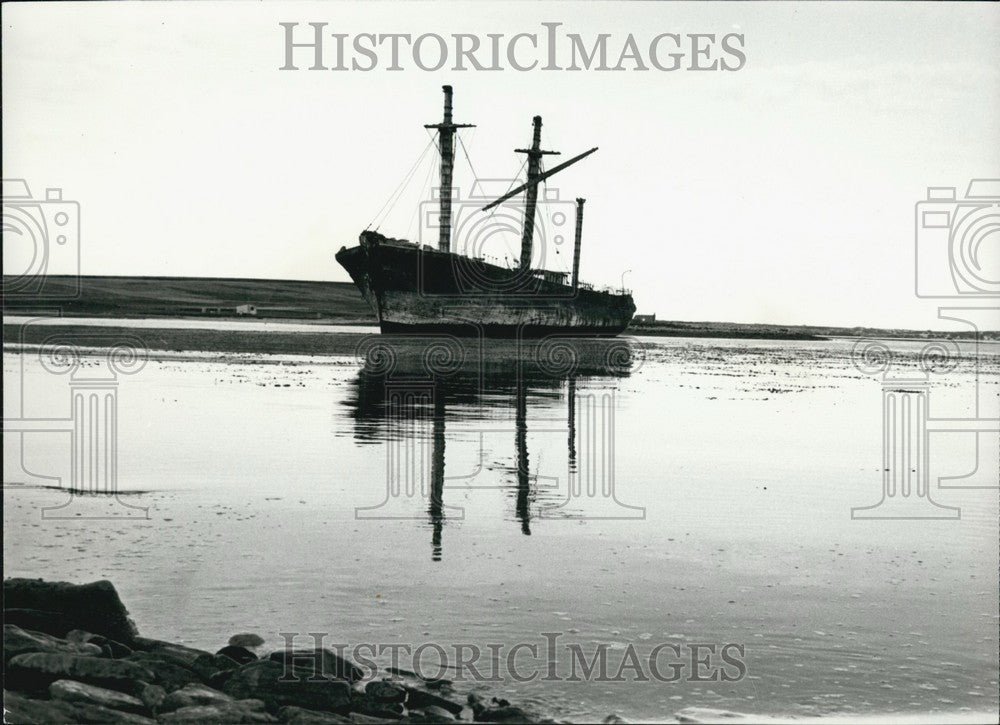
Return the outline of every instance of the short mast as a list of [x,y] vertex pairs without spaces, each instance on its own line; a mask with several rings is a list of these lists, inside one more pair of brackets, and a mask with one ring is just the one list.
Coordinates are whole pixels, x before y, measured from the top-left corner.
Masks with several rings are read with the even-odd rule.
[[582,236],[583,216],[583,210],[585,199],[581,198],[577,198],[575,240],[572,273],[572,288],[574,293],[578,291],[579,277],[579,265]]
[[441,157],[440,180],[440,207],[439,238],[438,249],[443,252],[450,252],[452,208],[452,180],[454,161],[454,138],[456,129],[461,128],[473,127],[473,124],[454,124],[452,120],[452,100],[453,90],[451,85],[444,85],[444,112],[443,121],[438,124],[427,124],[424,128],[433,128],[439,130],[439,148]]
[[536,209],[541,157],[548,154],[558,154],[559,152],[540,150],[540,143],[542,120],[541,116],[534,116],[533,121],[533,139],[531,149],[516,149],[516,153],[523,153],[528,154],[527,182],[521,252],[519,267],[523,270],[530,268],[535,214]]

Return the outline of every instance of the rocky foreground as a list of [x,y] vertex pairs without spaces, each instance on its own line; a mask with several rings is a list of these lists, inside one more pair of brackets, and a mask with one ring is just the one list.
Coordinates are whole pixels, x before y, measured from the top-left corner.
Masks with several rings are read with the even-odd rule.
[[[412,672],[389,668],[390,677],[364,680],[362,670],[330,649],[280,650],[261,655],[256,651],[265,643],[257,634],[232,635],[228,644],[214,653],[139,635],[113,585],[106,580],[80,585],[36,579],[8,579],[4,581],[4,723],[39,725],[94,724],[152,725],[156,723],[288,723],[292,725],[324,725],[342,723],[556,723],[499,698],[486,699],[474,693],[458,699],[448,679],[427,680]],[[687,708],[674,715],[674,723],[749,722],[746,715],[705,708]],[[603,723],[625,722],[612,714]]]
[[153,723],[289,723],[294,725],[348,723],[444,723],[465,720],[480,722],[547,722],[505,701],[469,695],[464,702],[456,698],[447,680],[428,681],[404,670],[393,670],[390,678],[362,681],[362,670],[330,650],[281,650],[258,656],[261,637],[251,634],[236,635],[216,653],[140,636],[112,584],[106,580],[82,585],[31,579],[9,579],[4,581],[4,693],[5,723],[122,723],[128,725],[149,725]]

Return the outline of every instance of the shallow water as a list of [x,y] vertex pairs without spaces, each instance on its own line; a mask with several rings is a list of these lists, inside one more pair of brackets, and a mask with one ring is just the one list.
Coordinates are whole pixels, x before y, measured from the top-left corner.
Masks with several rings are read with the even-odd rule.
[[[883,395],[929,386],[929,419],[1000,418],[1000,359],[997,346],[961,347],[953,369],[922,375],[915,366],[923,343],[889,342],[899,362],[889,383],[852,365],[853,341],[773,342],[647,338],[632,341],[624,361],[568,359],[557,351],[518,372],[510,357],[490,356],[487,366],[452,365],[446,355],[428,375],[424,358],[397,355],[392,366],[373,354],[366,365],[351,357],[152,356],[141,370],[117,377],[117,487],[135,493],[115,499],[73,498],[45,487],[71,481],[71,433],[48,431],[5,437],[4,481],[5,489],[5,562],[8,576],[114,580],[142,633],[215,649],[236,631],[256,631],[277,648],[281,632],[328,632],[327,643],[476,645],[537,645],[538,657],[522,648],[515,661],[522,672],[548,672],[545,633],[560,633],[555,658],[559,681],[490,682],[485,690],[566,718],[659,718],[691,705],[784,716],[864,712],[956,714],[997,710],[997,435],[964,431],[931,432],[928,461],[932,500],[904,513],[961,518],[855,520],[851,509],[877,503],[882,492]],[[67,418],[71,394],[103,371],[99,357],[87,356],[77,371],[57,377],[33,352],[4,351],[5,418]],[[577,643],[589,657],[605,644],[612,677],[630,649],[645,661],[657,645],[674,645],[682,675],[676,682],[642,681],[629,669],[619,682],[570,682],[567,643]],[[691,645],[741,645],[746,674],[737,681],[692,681]],[[898,516],[895,496],[877,511]]]

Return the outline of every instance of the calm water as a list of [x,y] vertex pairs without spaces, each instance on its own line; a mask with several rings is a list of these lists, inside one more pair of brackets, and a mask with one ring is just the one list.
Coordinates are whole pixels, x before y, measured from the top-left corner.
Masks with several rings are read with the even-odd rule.
[[[660,718],[690,705],[778,715],[873,712],[997,712],[998,436],[959,431],[931,433],[927,460],[934,502],[960,510],[960,518],[856,520],[851,508],[876,504],[883,494],[883,381],[852,366],[852,341],[786,342],[639,339],[622,346],[488,351],[487,362],[443,345],[428,357],[408,343],[357,358],[153,356],[140,371],[117,377],[118,488],[142,492],[115,500],[68,499],[60,490],[8,486],[5,492],[5,562],[8,576],[114,580],[142,633],[215,649],[237,631],[256,631],[277,648],[281,632],[329,632],[329,642],[504,645],[535,643],[540,656],[522,650],[518,666],[546,671],[543,633],[560,633],[557,667],[569,671],[565,643],[578,643],[589,656],[603,644],[614,672],[630,647],[644,658],[660,643],[744,646],[747,675],[738,681],[657,681],[589,682],[490,683],[485,689],[565,718]],[[1000,417],[1000,359],[994,347],[964,347],[952,370],[928,374],[930,420]],[[4,350],[5,418],[64,418],[70,415],[70,390],[102,372],[100,358],[87,356],[75,374],[57,376],[32,353]],[[48,486],[71,480],[71,434],[49,431],[5,436],[5,481]],[[891,391],[920,391],[923,380],[914,366],[923,344],[893,342],[898,361]],[[950,515],[926,501],[916,514]]]

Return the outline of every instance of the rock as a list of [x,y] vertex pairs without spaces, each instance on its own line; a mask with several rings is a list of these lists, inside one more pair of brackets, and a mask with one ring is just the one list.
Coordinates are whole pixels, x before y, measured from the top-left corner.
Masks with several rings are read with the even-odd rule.
[[88,656],[101,656],[103,650],[96,644],[81,644],[56,637],[45,633],[26,631],[15,625],[4,625],[4,663],[17,655],[35,652],[50,653],[59,653]]
[[211,687],[218,690],[222,690],[226,682],[236,670],[232,669],[230,670],[223,670],[216,673],[208,679],[207,684]]
[[193,670],[167,655],[140,651],[135,652],[124,659],[113,661],[132,662],[141,666],[152,672],[155,678],[148,682],[162,686],[168,693],[191,683],[203,684],[203,678]]
[[233,698],[223,693],[201,684],[191,683],[166,695],[159,708],[159,712],[167,712],[185,707],[200,706],[223,704],[234,702]]
[[143,702],[150,711],[156,712],[163,701],[166,697],[167,693],[163,686],[141,683],[139,687],[131,693]]
[[80,629],[107,637],[129,645],[138,634],[135,626],[112,583],[105,580],[79,585],[66,582],[46,582],[40,579],[23,579],[6,579],[3,584],[4,606],[9,608],[32,609],[57,613],[76,625],[69,629]]
[[230,658],[224,655],[214,654],[204,654],[199,656],[191,663],[190,668],[203,678],[203,680],[208,681],[218,673],[236,669],[241,664]]
[[31,699],[22,694],[4,690],[4,722],[11,723],[53,725],[76,724],[77,720],[71,704],[59,701]]
[[246,648],[251,649],[261,646],[266,642],[258,635],[251,633],[242,633],[231,636],[228,642],[229,646]]
[[97,646],[102,649],[107,648],[113,658],[117,659],[126,657],[134,652],[131,648],[121,643],[106,637],[77,629],[69,631],[66,635],[66,640],[83,644],[92,644]]
[[483,697],[476,693],[468,693],[467,700],[468,704],[474,715],[476,715],[487,708],[488,706]]
[[420,722],[430,723],[453,722],[457,719],[453,715],[453,714],[443,708],[432,705],[423,709],[424,715]]
[[455,716],[459,716],[463,709],[463,705],[452,701],[438,695],[407,686],[404,686],[407,692],[406,704],[409,709],[422,709],[426,711],[426,707],[436,706],[444,709]]
[[137,681],[152,683],[155,676],[150,670],[133,662],[78,655],[47,653],[29,653],[15,656],[10,660],[6,673],[6,684],[13,684],[17,689],[34,690],[46,688],[55,680],[70,679],[122,691],[135,689]]
[[12,624],[20,627],[25,630],[44,633],[60,638],[65,638],[68,632],[76,628],[76,623],[66,616],[55,612],[26,608],[4,608],[4,624]]
[[350,711],[379,718],[396,720],[403,716],[404,708],[402,702],[383,702],[375,700],[365,695],[360,695],[354,694],[352,698],[350,706]]
[[442,678],[428,678],[414,672],[400,668],[392,667],[388,667],[389,672],[402,678],[411,680],[416,683],[417,682],[430,689],[438,689],[444,687],[450,686],[454,683],[450,680]]
[[351,702],[351,687],[346,681],[330,679],[316,679],[313,670],[285,666],[273,660],[261,660],[242,666],[233,672],[223,686],[224,693],[238,699],[252,697],[261,698],[272,712],[288,704],[305,708],[337,712],[347,710]]
[[330,676],[350,682],[359,681],[363,676],[363,672],[352,663],[336,654],[331,649],[321,648],[310,650],[279,650],[271,653],[268,658],[272,661],[303,669],[314,671],[320,676]]
[[340,725],[353,722],[347,717],[332,713],[316,711],[294,706],[288,706],[281,708],[278,714],[280,720],[291,725]]
[[279,721],[267,712],[262,712],[263,704],[260,700],[242,700],[221,704],[185,707],[163,714],[158,718],[161,723],[234,723],[272,723]]
[[374,680],[367,683],[365,687],[365,694],[374,701],[381,702],[396,702],[401,703],[405,701],[407,693],[405,688],[399,683],[389,680]]
[[506,722],[533,723],[537,721],[519,707],[506,705],[507,706],[493,706],[485,709],[474,715],[474,720],[478,722],[488,722],[501,723]]
[[348,715],[348,721],[354,723],[358,723],[362,725],[372,725],[388,723],[392,725],[395,725],[396,720],[371,716],[355,712],[353,712]]
[[731,722],[751,722],[752,718],[748,715],[740,713],[718,709],[698,707],[688,707],[674,714],[675,718],[681,723],[708,723]]
[[4,690],[5,723],[23,723],[43,725],[73,725],[97,723],[120,725],[156,725],[153,720],[136,714],[100,706],[80,703],[72,703],[60,700],[37,700],[28,698],[21,694]]
[[132,645],[134,649],[168,657],[188,666],[193,664],[201,656],[212,656],[211,652],[160,640],[137,637]]
[[228,645],[219,650],[216,655],[228,657],[240,665],[249,663],[258,659],[257,655],[245,647],[241,646]]
[[75,703],[100,706],[140,714],[148,713],[148,708],[140,699],[120,692],[75,681],[63,679],[53,682],[49,687],[49,693],[52,699]]

